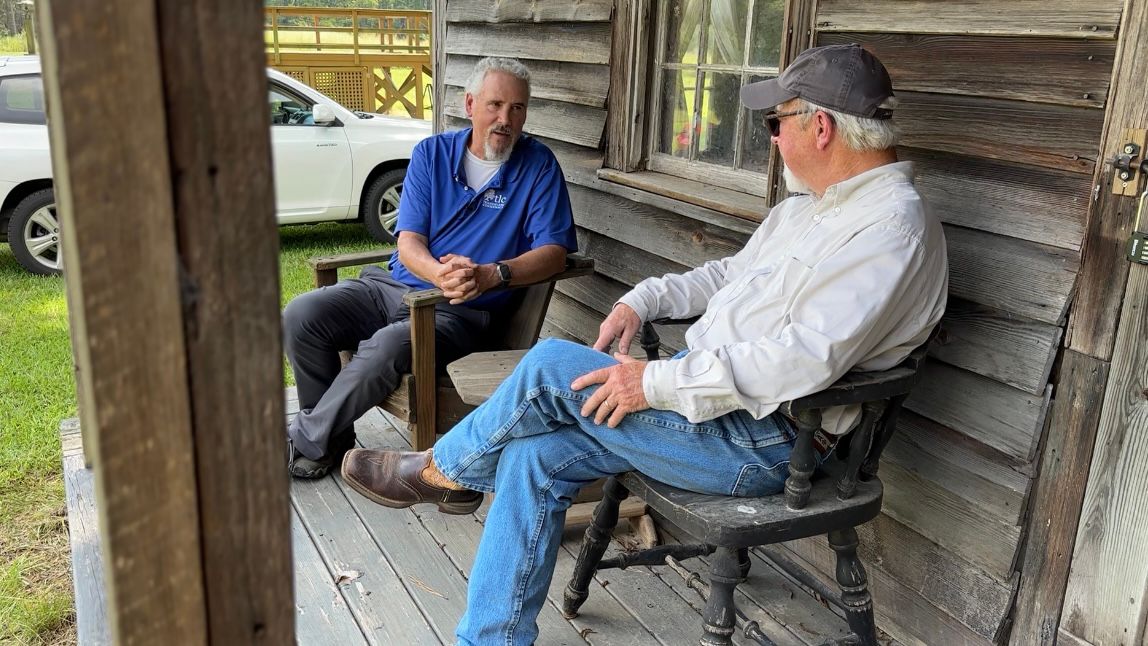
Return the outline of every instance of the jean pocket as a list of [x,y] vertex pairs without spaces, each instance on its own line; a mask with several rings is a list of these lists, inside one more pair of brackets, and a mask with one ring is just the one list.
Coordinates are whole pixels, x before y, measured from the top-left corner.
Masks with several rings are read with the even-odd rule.
[[752,463],[743,465],[729,495],[736,497],[756,497],[774,494],[780,492],[784,486],[785,479],[788,474],[788,461],[783,461],[770,466],[759,463]]

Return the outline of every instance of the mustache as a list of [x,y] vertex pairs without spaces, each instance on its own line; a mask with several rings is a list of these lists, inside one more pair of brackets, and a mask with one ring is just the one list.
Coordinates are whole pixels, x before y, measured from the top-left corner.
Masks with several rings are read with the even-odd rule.
[[508,136],[512,135],[512,130],[507,126],[494,125],[487,129],[488,134],[492,134],[496,133]]

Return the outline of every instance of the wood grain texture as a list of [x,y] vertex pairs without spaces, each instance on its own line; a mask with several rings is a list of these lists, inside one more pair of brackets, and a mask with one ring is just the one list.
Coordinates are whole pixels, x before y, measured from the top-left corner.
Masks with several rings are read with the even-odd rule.
[[1146,636],[1145,615],[1148,611],[1148,499],[1143,495],[1148,479],[1148,405],[1148,267],[1134,264],[1130,271],[1092,457],[1063,609],[1061,629],[1093,644],[1142,644]]
[[435,309],[433,305],[428,307],[411,307],[411,345],[415,416],[416,423],[413,424],[412,443],[414,450],[421,451],[431,448],[436,440],[437,397],[437,372],[435,354]]
[[1054,646],[1056,637],[1089,470],[1109,367],[1107,363],[1068,349],[1063,358],[1040,463],[1040,474],[1033,495],[1017,601],[1009,643],[1018,646]]
[[584,254],[595,259],[596,272],[630,286],[634,285],[648,277],[688,271],[689,267],[622,243],[614,239],[577,226],[576,230],[579,249]]
[[[595,149],[600,145],[604,132],[606,117],[605,110],[577,104],[543,99],[531,99],[524,131],[531,134],[576,144]],[[464,99],[465,93],[463,87],[447,86],[445,90],[445,103],[443,108],[446,113],[457,118],[465,118]]]
[[[536,60],[528,62],[531,84],[531,98],[545,99],[586,105],[597,108],[605,107],[609,84],[609,68],[603,65]],[[443,84],[465,88],[480,56],[452,55],[447,58],[446,74],[442,77]]]
[[[82,375],[79,407],[94,428],[87,432],[99,474],[96,482],[101,540],[104,550],[111,638],[119,644],[149,644],[158,642],[208,643],[208,626],[183,309],[160,40],[155,3],[55,2],[39,4],[44,74],[59,212],[68,235],[62,239],[75,351]],[[112,115],[122,111],[122,101],[109,87],[132,87],[133,119],[104,118],[100,128],[91,127],[93,115]]]
[[[294,614],[291,596],[291,551],[287,483],[283,473],[282,347],[278,276],[279,261],[267,100],[262,8],[249,3],[236,5],[228,0],[166,1],[157,2],[180,263],[198,481],[202,545],[211,643],[283,644],[293,640]],[[219,83],[224,76],[236,82]]]
[[1047,396],[1034,396],[992,380],[936,361],[930,361],[923,367],[921,380],[906,402],[907,408],[1024,462],[1030,461],[1034,453],[1047,406]]
[[[100,537],[93,470],[85,468],[82,451],[65,454],[63,461],[63,476],[68,514],[68,531],[71,556],[71,572],[73,597],[75,610],[75,630],[78,643],[96,645],[111,644],[110,627],[107,617],[108,608],[103,575],[103,561],[100,551]],[[78,448],[79,432],[78,426],[71,434],[77,442]]]
[[529,60],[542,60],[605,65],[610,63],[609,57],[611,49],[611,25],[604,23],[544,23],[525,28],[521,25],[510,24],[485,25],[461,23],[450,23],[447,28],[446,53],[479,56],[500,56],[527,59],[526,64],[530,64]]
[[900,158],[915,163],[917,172],[915,184],[935,214],[947,223],[1026,240],[1064,249],[1079,250],[1083,242],[1085,218],[1088,210],[1091,180],[1085,175],[1015,163],[902,147],[897,150]]
[[610,20],[614,4],[613,0],[577,0],[565,2],[537,2],[537,0],[500,0],[494,3],[487,0],[451,0],[447,6],[446,19],[450,22],[485,22],[496,23],[519,22],[598,22]]
[[1022,163],[1091,175],[1097,159],[1099,137],[1105,113],[1091,108],[1073,107],[957,95],[947,95],[904,91],[898,92],[897,121],[902,133],[900,143],[906,146]]
[[[961,445],[945,444],[945,448],[951,447],[952,451],[929,451],[923,448],[910,437],[903,437],[899,432],[892,439],[886,449],[883,460],[968,502],[985,518],[1005,525],[1020,525],[1023,511],[1028,479],[1021,476],[1021,486],[1016,488],[976,473],[974,469],[987,470],[997,465],[986,461],[982,456],[969,451],[961,452]],[[976,461],[985,461],[980,464],[968,464]],[[919,422],[929,423],[922,418],[918,418]]]
[[1020,526],[1003,523],[995,515],[892,461],[883,461],[880,468],[880,476],[885,485],[884,512],[921,535],[955,553],[1001,583],[1010,579],[1020,537]]
[[989,0],[967,0],[963,2],[950,2],[946,0],[873,0],[863,3],[856,3],[849,0],[820,0],[816,23],[819,31],[886,32],[1044,36],[1096,39],[1113,39],[1119,23],[1124,2],[1118,0],[1016,0],[1003,4]]
[[[891,455],[908,456],[901,462],[907,464],[913,460],[920,460],[923,456],[957,466],[962,473],[985,481],[1002,490],[1001,496],[1007,499],[1025,499],[1031,488],[1031,475],[1023,470],[1028,464],[956,431],[904,409],[898,418],[898,427],[888,450]],[[928,475],[938,483],[958,493],[962,491],[963,484],[946,480],[939,471],[930,471]]]
[[1020,389],[1030,394],[1038,395],[1044,391],[1059,345],[1062,329],[1054,325],[1027,320],[956,298],[950,298],[942,324],[942,331],[930,349],[930,355],[951,365],[969,370]]
[[654,3],[649,0],[617,0],[613,26],[610,75],[610,89],[604,166],[628,172],[640,169],[645,132],[647,99],[646,86],[649,79],[647,60],[651,54],[650,40],[654,27],[650,17]]
[[437,646],[441,643],[392,566],[376,544],[367,528],[334,478],[329,477],[318,480],[293,483],[291,493],[293,506],[317,549],[332,571],[350,573],[337,583],[342,596],[372,646],[399,644]]
[[693,266],[699,265],[709,260],[731,255],[741,249],[749,236],[730,231],[722,227],[701,222],[673,213],[579,186],[569,186],[576,225],[673,261]]
[[[988,646],[991,642],[930,602],[871,560],[863,560],[878,626],[906,646]],[[831,590],[840,590],[833,575],[835,568],[835,555],[823,539],[808,539],[783,544],[767,549],[778,549],[805,571],[812,574]]]
[[820,32],[818,45],[858,43],[876,55],[888,69],[896,90],[986,97],[1099,108],[1106,104],[1115,49],[1115,41],[1035,37],[1026,38],[937,34]]
[[996,309],[1047,323],[1058,324],[1065,316],[1080,260],[1076,253],[961,227],[945,226],[950,272],[950,295]]
[[[1093,177],[1097,192],[1090,208],[1083,254],[1084,263],[1069,326],[1067,347],[1103,360],[1111,358],[1129,264],[1124,255],[1124,247],[1131,230],[1136,208],[1135,198],[1117,196],[1111,193],[1112,167],[1103,164]],[[1148,39],[1148,3],[1130,2],[1122,25],[1114,69],[1112,97],[1104,126],[1103,145],[1099,152],[1102,159],[1112,159],[1124,143],[1121,138],[1125,128],[1148,128],[1148,81],[1148,48],[1143,46]]]
[[299,644],[337,643],[347,645],[367,642],[338,586],[334,583],[339,575],[338,571],[333,573],[326,565],[297,513],[293,513],[291,521],[292,546],[294,558],[294,579],[297,639]]
[[[931,541],[885,514],[881,514],[875,520],[857,527],[859,542],[858,554],[867,568],[872,564],[879,567],[909,590],[916,592],[923,599],[985,638],[991,639],[1008,611],[1012,600],[1012,585],[994,580],[971,563]],[[823,536],[798,541],[815,544],[805,546],[811,551],[826,540]]]
[[[432,53],[435,70],[446,70],[448,58],[446,50],[447,34],[447,25],[446,16],[448,4],[448,0],[433,0],[432,18],[433,22]],[[433,106],[444,106],[445,98],[444,93],[445,85],[442,81],[443,74],[434,74],[433,80]],[[440,133],[450,129],[443,110],[434,109],[432,116],[433,132]]]

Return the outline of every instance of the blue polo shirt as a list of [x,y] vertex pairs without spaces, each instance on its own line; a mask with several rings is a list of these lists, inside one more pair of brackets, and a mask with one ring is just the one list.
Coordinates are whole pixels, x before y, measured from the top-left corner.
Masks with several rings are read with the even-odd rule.
[[[471,129],[433,135],[416,145],[405,177],[395,232],[410,231],[427,237],[431,255],[437,259],[449,253],[467,256],[477,263],[503,261],[548,244],[561,245],[569,251],[577,251],[572,211],[563,173],[552,152],[543,144],[528,136],[520,136],[510,157],[479,193],[467,186],[463,163]],[[416,290],[433,287],[406,269],[397,250],[388,262],[392,277]],[[511,292],[501,291],[483,295],[466,304],[471,307],[487,310],[497,308],[510,298]]]

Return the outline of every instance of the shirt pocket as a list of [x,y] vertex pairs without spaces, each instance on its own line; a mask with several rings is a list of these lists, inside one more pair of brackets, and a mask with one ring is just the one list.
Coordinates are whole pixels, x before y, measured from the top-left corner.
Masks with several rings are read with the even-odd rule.
[[745,320],[753,320],[758,334],[766,336],[777,336],[789,322],[793,301],[810,278],[814,270],[805,260],[792,256],[788,256],[769,271],[750,276],[748,288],[740,295],[743,301],[736,310],[751,315]]

